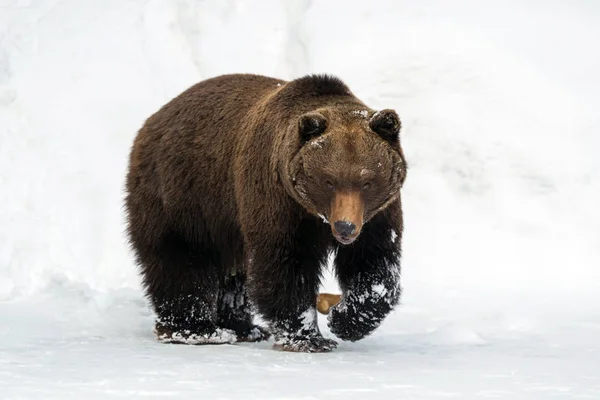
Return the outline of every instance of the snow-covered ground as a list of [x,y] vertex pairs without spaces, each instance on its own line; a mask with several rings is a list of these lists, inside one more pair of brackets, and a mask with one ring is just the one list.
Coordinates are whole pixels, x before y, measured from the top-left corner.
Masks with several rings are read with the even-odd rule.
[[[318,1],[0,0],[0,399],[124,398],[129,397],[235,399],[403,398],[414,399],[458,398],[547,399],[600,398],[600,143],[600,4],[594,0],[558,1]],[[122,195],[126,161],[132,139],[143,120],[169,99],[198,80],[228,72],[251,72],[290,78],[313,72],[335,73],[347,82],[356,94],[374,107],[396,107],[403,120],[403,144],[411,169],[403,192],[406,218],[403,263],[404,302],[373,336],[355,344],[342,343],[333,354],[283,354],[270,349],[271,343],[200,347],[158,344],[151,335],[152,316],[140,292],[138,276],[123,235]],[[323,289],[336,291],[335,283],[328,277]]]

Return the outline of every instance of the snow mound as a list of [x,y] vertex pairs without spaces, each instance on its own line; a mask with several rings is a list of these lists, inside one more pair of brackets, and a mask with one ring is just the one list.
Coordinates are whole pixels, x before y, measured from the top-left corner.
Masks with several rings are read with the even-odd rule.
[[[0,299],[30,294],[46,286],[56,273],[99,290],[140,287],[137,272],[125,242],[122,203],[127,156],[137,128],[162,104],[200,79],[231,72],[254,72],[290,79],[311,72],[332,72],[346,81],[355,93],[375,108],[397,108],[403,121],[402,139],[410,167],[404,194],[406,222],[404,272],[406,286],[487,287],[495,294],[508,288],[549,292],[595,291],[599,284],[600,238],[598,139],[600,124],[594,104],[598,100],[600,56],[580,43],[598,32],[593,4],[587,10],[556,4],[548,9],[512,1],[501,7],[486,8],[466,0],[458,5],[380,2],[355,9],[338,0],[325,3],[264,1],[251,7],[244,2],[155,2],[110,0],[100,3],[46,0],[30,7],[10,1],[0,16],[0,127],[4,146],[0,146],[0,203]],[[342,25],[362,28],[339,30]],[[269,14],[269,23],[257,22]]]

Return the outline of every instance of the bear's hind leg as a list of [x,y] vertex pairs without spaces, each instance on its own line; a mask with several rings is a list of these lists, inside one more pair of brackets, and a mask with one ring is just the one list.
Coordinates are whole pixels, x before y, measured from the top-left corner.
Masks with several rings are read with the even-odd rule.
[[253,318],[252,309],[246,291],[246,277],[243,272],[239,272],[234,275],[227,276],[222,280],[219,292],[218,309],[218,319],[217,326],[232,330],[236,333],[238,342],[257,342],[267,340],[270,336],[268,330],[253,323]]
[[190,243],[178,234],[169,234],[164,236],[158,246],[149,246],[138,253],[141,264],[144,284],[157,316],[155,332],[159,341],[166,343],[199,344],[211,344],[232,343],[236,340],[234,332],[217,327],[217,302],[219,278],[215,253],[210,247]]

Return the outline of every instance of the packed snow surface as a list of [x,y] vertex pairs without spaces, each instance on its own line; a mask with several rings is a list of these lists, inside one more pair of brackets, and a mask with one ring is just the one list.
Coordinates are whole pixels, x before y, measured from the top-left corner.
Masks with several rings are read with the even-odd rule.
[[[439,399],[600,399],[600,95],[600,4],[591,0],[557,1],[314,1],[0,0],[0,398],[5,399],[125,398],[280,399]],[[402,141],[409,167],[403,198],[405,217],[402,303],[371,337],[356,343],[343,343],[329,354],[296,354],[271,351],[272,343],[195,346],[159,344],[152,335],[153,317],[140,290],[139,277],[124,236],[122,197],[128,153],[137,128],[160,106],[198,80],[233,72],[252,72],[288,79],[316,72],[335,73],[373,109],[396,108],[403,122]],[[329,273],[322,290],[339,291]],[[318,322],[329,338],[323,315]]]

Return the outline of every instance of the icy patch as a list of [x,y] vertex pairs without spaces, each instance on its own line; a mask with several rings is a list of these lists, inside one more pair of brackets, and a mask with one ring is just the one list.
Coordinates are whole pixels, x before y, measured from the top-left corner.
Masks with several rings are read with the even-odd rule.
[[392,242],[392,243],[396,243],[398,236],[397,232],[393,229],[390,232],[390,238]]
[[327,218],[322,214],[318,214],[318,215],[322,220],[325,224],[329,224],[329,222]]
[[169,334],[166,333],[161,335],[157,335],[158,342],[167,343],[177,343],[193,345],[206,344],[231,344],[237,342],[237,336],[232,330],[217,328],[215,331],[209,334],[193,334],[188,329],[181,332],[176,332]]

